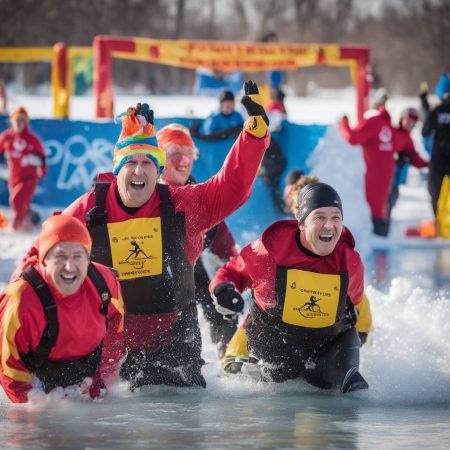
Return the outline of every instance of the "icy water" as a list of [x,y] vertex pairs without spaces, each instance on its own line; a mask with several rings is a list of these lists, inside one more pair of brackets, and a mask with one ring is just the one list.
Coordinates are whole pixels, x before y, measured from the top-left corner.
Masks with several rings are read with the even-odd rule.
[[124,385],[118,386],[107,399],[94,403],[83,401],[75,392],[70,399],[61,397],[61,392],[46,398],[36,398],[29,405],[10,405],[4,395],[0,394],[0,448],[53,449],[110,449],[114,448],[217,449],[424,449],[449,448],[450,440],[450,277],[447,264],[449,248],[421,248],[377,250],[366,260],[368,285],[367,290],[372,306],[375,329],[361,354],[361,371],[370,384],[370,390],[344,395],[315,389],[297,381],[277,385],[252,382],[242,377],[221,377],[214,349],[210,344],[203,319],[205,342],[204,356],[209,362],[203,369],[209,386],[206,390],[151,387],[131,394]]
[[298,392],[295,388],[274,392],[270,389],[256,390],[249,387],[249,392],[216,395],[212,392],[166,392],[162,390],[118,397],[101,404],[75,404],[68,401],[60,401],[52,405],[39,405],[4,409],[4,423],[0,445],[4,448],[81,448],[104,449],[118,448],[213,449],[292,449],[349,449],[366,448],[375,449],[448,448],[450,433],[448,426],[450,414],[446,406],[422,404],[403,406],[388,404],[373,404],[366,396],[354,394],[351,398],[321,393]]

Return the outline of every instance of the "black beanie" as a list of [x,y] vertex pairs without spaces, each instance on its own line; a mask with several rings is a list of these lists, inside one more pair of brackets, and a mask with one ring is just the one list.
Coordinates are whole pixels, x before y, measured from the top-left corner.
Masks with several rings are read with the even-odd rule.
[[302,224],[308,215],[314,210],[323,207],[338,207],[343,216],[342,202],[337,192],[329,184],[319,182],[317,183],[312,183],[305,186],[299,193],[298,200],[299,211],[297,217],[300,224]]
[[235,97],[232,91],[228,90],[224,90],[226,91],[221,92],[219,99],[221,104],[224,101],[234,101],[235,99]]

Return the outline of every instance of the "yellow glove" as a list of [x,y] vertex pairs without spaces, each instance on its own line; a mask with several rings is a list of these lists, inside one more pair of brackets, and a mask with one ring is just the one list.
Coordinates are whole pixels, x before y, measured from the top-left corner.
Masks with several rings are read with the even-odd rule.
[[245,130],[256,137],[261,138],[265,137],[268,131],[269,120],[264,109],[257,85],[250,80],[244,84],[244,90],[245,94],[240,101],[245,108],[249,116],[249,117],[244,126]]

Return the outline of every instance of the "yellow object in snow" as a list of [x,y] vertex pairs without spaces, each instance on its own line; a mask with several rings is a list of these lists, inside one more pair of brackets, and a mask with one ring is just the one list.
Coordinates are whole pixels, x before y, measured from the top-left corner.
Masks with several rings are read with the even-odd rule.
[[446,175],[443,179],[441,186],[440,193],[437,206],[437,237],[450,238],[450,176]]

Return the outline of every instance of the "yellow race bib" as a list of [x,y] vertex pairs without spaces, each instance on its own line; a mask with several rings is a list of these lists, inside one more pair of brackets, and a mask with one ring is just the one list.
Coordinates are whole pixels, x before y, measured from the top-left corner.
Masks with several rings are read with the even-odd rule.
[[282,321],[288,324],[309,328],[322,328],[334,325],[336,321],[337,310],[339,305],[339,301],[341,280],[340,275],[336,275],[322,274],[294,269],[287,269],[287,283],[282,317]]
[[113,266],[119,273],[119,279],[124,280],[157,275],[162,273],[162,251],[161,220],[159,216],[155,218],[142,218],[130,219],[124,222],[112,223],[107,223]]

